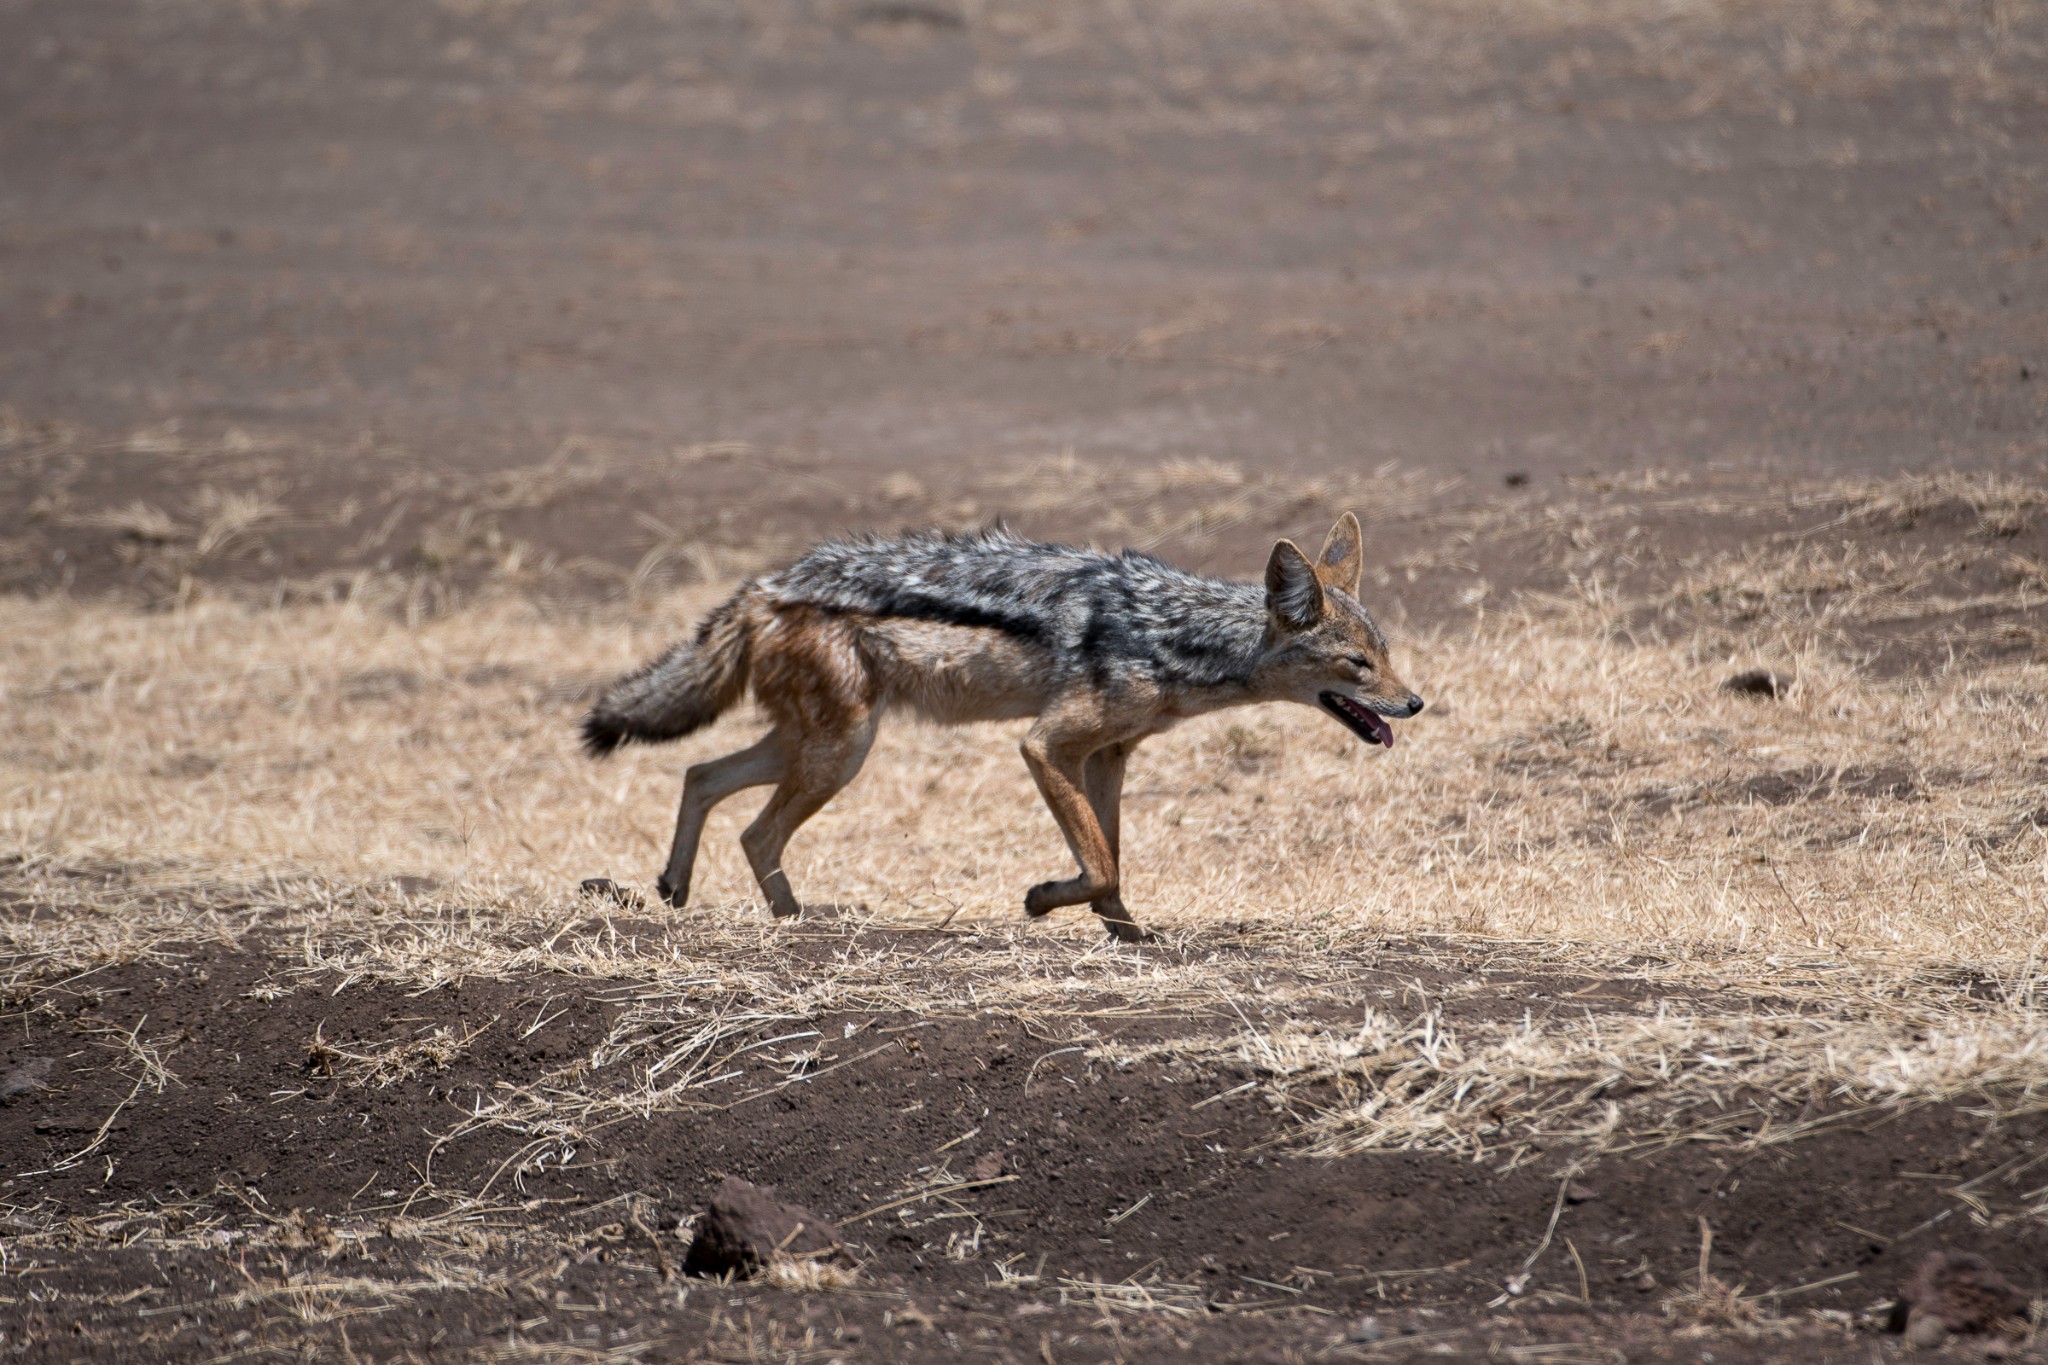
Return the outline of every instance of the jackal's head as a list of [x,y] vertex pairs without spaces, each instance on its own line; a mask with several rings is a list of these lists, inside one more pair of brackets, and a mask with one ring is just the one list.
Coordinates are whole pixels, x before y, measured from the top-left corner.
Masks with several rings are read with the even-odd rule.
[[1395,740],[1388,720],[1413,717],[1425,704],[1392,669],[1387,642],[1358,599],[1362,573],[1362,531],[1355,515],[1345,512],[1312,562],[1291,540],[1277,542],[1265,571],[1269,618],[1266,655],[1260,667],[1260,690],[1279,699],[1294,700],[1326,709],[1362,739],[1391,749]]

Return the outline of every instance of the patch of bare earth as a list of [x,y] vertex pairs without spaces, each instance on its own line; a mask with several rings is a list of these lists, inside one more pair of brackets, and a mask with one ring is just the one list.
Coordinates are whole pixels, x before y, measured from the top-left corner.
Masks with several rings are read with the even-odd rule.
[[[707,1358],[1015,1358],[1019,1341],[1076,1360],[1177,1351],[1252,1359],[1580,1349],[1689,1360],[1709,1336],[1718,1359],[1862,1358],[1891,1289],[1927,1248],[1963,1242],[2015,1267],[2039,1263],[2039,1117],[1956,1048],[2010,1010],[1933,979],[1868,988],[1858,1012],[1808,998],[1828,972],[1786,972],[1783,997],[1672,982],[1617,962],[1590,976],[1579,954],[1465,943],[1356,944],[1305,955],[1275,936],[1211,935],[1144,952],[1031,941],[1026,932],[940,933],[834,925],[707,934],[568,912],[551,938],[677,965],[623,977],[489,970],[441,980],[306,961],[258,930],[237,948],[183,943],[18,997],[15,1051],[62,1057],[45,1090],[0,1112],[15,1172],[5,1184],[15,1342],[34,1360],[138,1346],[159,1357],[425,1349],[435,1332],[460,1352],[556,1359],[699,1351]],[[677,1277],[695,1211],[725,1172],[772,1184],[841,1220],[861,1270],[844,1286],[721,1285]],[[441,929],[392,906],[409,934]]]

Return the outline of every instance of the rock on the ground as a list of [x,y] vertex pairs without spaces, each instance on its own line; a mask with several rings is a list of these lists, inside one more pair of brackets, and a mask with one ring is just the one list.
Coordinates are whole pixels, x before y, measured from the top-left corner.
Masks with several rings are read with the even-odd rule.
[[1724,680],[1720,686],[1723,691],[1744,695],[1774,699],[1783,698],[1789,691],[1793,682],[1792,674],[1756,669],[1738,673]]
[[52,1070],[54,1063],[51,1057],[30,1057],[12,1066],[0,1069],[0,1105],[5,1105],[19,1098],[47,1088],[46,1079]]
[[1893,1316],[1894,1330],[1903,1330],[1911,1346],[1928,1349],[1941,1344],[1949,1335],[2016,1334],[2023,1332],[2030,1299],[1979,1255],[1971,1252],[1946,1250],[1929,1253],[1902,1287]]
[[582,880],[579,884],[579,892],[586,897],[609,900],[628,909],[644,908],[644,898],[633,888],[622,886],[610,878],[597,877]]
[[1355,1344],[1368,1344],[1378,1342],[1386,1336],[1386,1331],[1375,1316],[1369,1315],[1357,1320],[1346,1333],[1344,1338],[1347,1342]]
[[684,1273],[696,1276],[748,1276],[760,1271],[776,1254],[798,1259],[826,1259],[850,1268],[853,1261],[843,1248],[840,1230],[832,1221],[807,1208],[778,1199],[771,1189],[728,1175],[712,1194],[684,1258]]

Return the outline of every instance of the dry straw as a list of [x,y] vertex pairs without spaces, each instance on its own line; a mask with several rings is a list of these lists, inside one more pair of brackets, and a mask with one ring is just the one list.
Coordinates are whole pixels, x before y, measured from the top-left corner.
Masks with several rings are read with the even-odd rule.
[[[1146,920],[1171,928],[1247,919],[1285,925],[1308,941],[1332,933],[1437,931],[1623,944],[1712,944],[1746,952],[1884,952],[1898,959],[2023,960],[2048,926],[2038,795],[2048,669],[2030,661],[1907,683],[1874,683],[1816,651],[1794,661],[1800,683],[1776,705],[1717,690],[1736,660],[1681,644],[1618,644],[1590,617],[1495,617],[1473,632],[1408,642],[1404,669],[1433,700],[1391,753],[1365,749],[1311,711],[1275,707],[1202,719],[1149,743],[1135,760],[1129,800],[1127,898]],[[67,938],[108,950],[149,931],[151,887],[314,877],[359,909],[408,887],[413,903],[489,910],[484,922],[557,913],[584,876],[642,884],[662,860],[682,762],[741,746],[758,724],[744,713],[681,745],[592,764],[575,751],[573,722],[589,684],[649,654],[712,599],[696,592],[634,617],[547,615],[514,600],[484,604],[412,627],[351,605],[259,610],[213,601],[160,617],[65,601],[0,602],[7,704],[0,716],[0,845],[21,859],[98,869],[87,899],[121,911],[113,921],[9,927],[29,953]],[[1065,861],[1004,727],[945,730],[890,726],[861,779],[798,836],[791,871],[801,893],[907,923],[1007,924],[1025,888]],[[752,802],[738,797],[713,819],[695,915],[748,919],[761,913],[733,839]],[[316,924],[349,904],[298,909]]]
[[[156,615],[67,600],[0,601],[0,855],[12,856],[0,970],[20,984],[178,952],[193,941],[292,945],[259,994],[374,978],[420,986],[470,975],[575,974],[621,1006],[608,1039],[530,1088],[504,1087],[470,1122],[523,1136],[502,1180],[557,1160],[614,1124],[666,1109],[744,1102],[886,1043],[818,1034],[826,1014],[1005,1010],[1062,1022],[1083,1065],[1251,1066],[1254,1092],[1301,1121],[1293,1139],[1330,1154],[1391,1145],[1515,1151],[1569,1134],[1604,1143],[1652,1141],[1741,1094],[1841,1106],[1995,1094],[2001,1108],[2029,1107],[2048,1075],[2032,981],[2048,909],[2040,766],[2048,667],[2029,657],[1884,681],[1827,646],[1848,627],[1948,610],[1942,573],[1804,541],[1700,557],[1655,597],[1629,602],[1599,587],[1402,642],[1404,670],[1432,699],[1391,753],[1367,749],[1313,711],[1275,707],[1202,719],[1148,743],[1134,763],[1127,815],[1127,899],[1179,949],[1149,956],[1110,948],[1084,912],[1023,924],[1021,890],[1059,871],[1065,856],[1017,758],[1014,727],[889,727],[861,779],[798,836],[789,863],[800,893],[845,908],[839,920],[770,926],[733,840],[753,801],[740,797],[713,819],[693,910],[625,909],[577,896],[587,876],[643,885],[664,854],[681,766],[745,743],[759,723],[743,712],[678,746],[591,763],[575,750],[574,720],[593,686],[679,635],[719,594],[699,588],[633,607],[568,612],[503,595],[434,618],[406,619],[373,599],[264,608],[206,598]],[[1330,1001],[1353,1001],[1388,936],[1476,982],[1627,969],[1695,992],[1648,1014],[1588,1001],[1582,1018],[1379,992],[1332,1023]],[[1994,541],[2041,503],[2027,485],[1952,482],[1809,490],[1799,505],[1835,526],[1912,516],[1931,499],[1969,507]],[[452,1059],[469,1041],[450,1033],[363,1055],[309,1039],[309,1055],[354,1082],[385,1085]],[[1213,524],[1271,513],[1268,486],[1219,465],[1154,470],[1160,488],[1200,493]],[[1186,1036],[1135,1054],[1098,1047],[1091,1022],[1122,1010],[1184,1019]],[[1729,673],[1761,663],[1798,677],[1776,701],[1723,691]],[[1559,521],[1565,554],[1616,533],[1597,505]],[[2020,574],[1993,605],[2026,611],[2041,589]],[[1475,536],[1497,512],[1445,513]],[[1212,951],[1223,937],[1262,951],[1236,958]],[[1527,508],[1523,530],[1561,515]]]

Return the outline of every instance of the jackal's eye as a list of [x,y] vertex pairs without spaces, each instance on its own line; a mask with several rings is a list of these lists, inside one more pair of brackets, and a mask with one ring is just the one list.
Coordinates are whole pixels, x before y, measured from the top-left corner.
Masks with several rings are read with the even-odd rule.
[[1364,655],[1347,655],[1345,661],[1364,672],[1372,672],[1372,662]]

